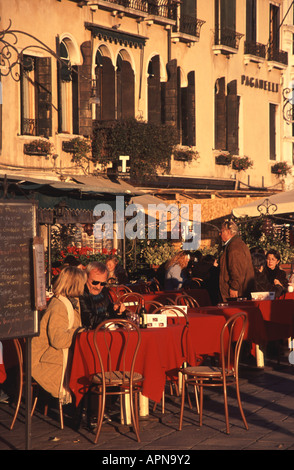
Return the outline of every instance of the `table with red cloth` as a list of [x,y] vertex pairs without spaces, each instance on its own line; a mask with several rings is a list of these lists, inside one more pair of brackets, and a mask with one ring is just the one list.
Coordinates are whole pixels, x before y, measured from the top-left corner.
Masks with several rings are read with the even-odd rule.
[[[185,359],[185,351],[183,351],[183,338],[184,323],[176,325],[170,325],[164,328],[151,328],[141,330],[141,343],[136,362],[135,371],[141,373],[144,377],[142,395],[156,402],[160,401],[164,390],[166,379],[166,373],[181,366]],[[220,353],[219,341],[221,329],[226,320],[222,316],[204,315],[200,313],[193,313],[189,318],[189,332],[187,344],[187,358],[190,364],[194,365],[199,355]],[[80,403],[81,398],[86,393],[91,382],[92,375],[97,372],[98,363],[93,341],[94,331],[78,333],[75,343],[69,385],[76,399],[76,406]],[[117,347],[119,348],[119,341]]]
[[0,342],[0,383],[6,382],[5,381],[7,377],[6,374],[6,372],[3,359],[3,345],[1,341]]

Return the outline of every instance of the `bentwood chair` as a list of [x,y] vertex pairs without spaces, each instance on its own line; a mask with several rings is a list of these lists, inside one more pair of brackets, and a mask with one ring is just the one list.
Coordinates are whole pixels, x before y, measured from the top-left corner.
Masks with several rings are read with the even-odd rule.
[[95,330],[93,339],[98,361],[99,371],[93,375],[90,391],[98,396],[98,410],[97,429],[95,439],[95,443],[97,443],[103,422],[105,406],[106,396],[113,395],[119,395],[121,398],[121,409],[122,407],[122,397],[127,395],[130,405],[130,411],[133,428],[138,442],[140,442],[139,429],[138,395],[142,388],[143,380],[143,376],[135,371],[135,366],[137,355],[141,342],[141,333],[139,327],[128,320],[122,319],[112,319],[103,321]]
[[[189,323],[188,316],[180,306],[176,305],[169,306],[164,306],[158,308],[152,312],[154,315],[161,314],[166,314],[171,316],[171,320],[173,324],[178,324],[183,323],[184,327],[182,334],[182,354],[186,363],[188,348],[188,335]],[[170,389],[170,394],[173,395],[172,385],[174,385],[177,397],[179,394],[178,381],[176,378],[179,370],[175,370],[171,375],[167,374],[167,380],[169,381]],[[165,392],[163,392],[162,397],[161,406],[162,404],[162,413],[165,414]],[[153,409],[155,412],[157,404],[155,402]]]
[[[18,415],[21,403],[23,392],[25,380],[23,352],[22,344],[18,339],[14,339],[13,342],[16,351],[18,363],[18,397],[14,414],[10,427],[11,431],[13,429]],[[40,387],[36,381],[32,377],[31,382],[31,395],[32,399],[31,410],[31,416],[33,416],[37,404],[38,398],[38,392]],[[60,426],[62,430],[64,427],[63,414],[62,405],[60,401],[59,404]],[[48,408],[48,404],[45,404],[44,411],[44,416],[47,416]]]
[[163,307],[163,304],[160,302],[153,300],[147,300],[146,302],[145,300],[145,305],[147,313],[153,313],[154,311],[155,310],[161,307]]
[[124,303],[128,310],[132,311],[133,313],[137,314],[140,312],[141,308],[144,303],[144,298],[141,294],[134,292],[127,292],[129,293],[125,293],[118,297],[118,302],[123,303]]
[[187,294],[185,294],[178,296],[176,299],[176,304],[179,305],[186,305],[189,307],[194,308],[198,308],[200,307],[199,304],[196,299],[195,299],[191,296]]
[[180,419],[179,430],[182,429],[186,385],[193,385],[195,391],[197,386],[200,390],[200,400],[199,425],[202,426],[203,412],[203,387],[214,387],[218,386],[223,388],[226,428],[226,433],[229,434],[229,420],[227,394],[227,385],[236,385],[237,400],[242,419],[246,429],[248,429],[247,422],[243,410],[240,396],[238,371],[239,365],[239,357],[242,344],[247,323],[247,315],[244,311],[234,315],[228,319],[222,329],[220,337],[221,349],[220,367],[207,366],[185,367],[181,369],[183,380]]

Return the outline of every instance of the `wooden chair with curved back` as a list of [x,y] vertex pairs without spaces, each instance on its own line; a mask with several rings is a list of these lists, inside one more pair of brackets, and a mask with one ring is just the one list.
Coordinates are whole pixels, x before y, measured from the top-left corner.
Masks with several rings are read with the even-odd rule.
[[127,309],[133,312],[134,313],[138,314],[141,308],[144,303],[144,298],[141,294],[134,292],[127,292],[118,297],[118,302],[123,303],[126,305]]
[[98,396],[98,412],[97,429],[95,439],[95,443],[97,443],[103,422],[105,406],[106,396],[111,395],[129,396],[131,418],[135,434],[138,442],[140,442],[139,429],[138,395],[142,388],[143,376],[135,371],[135,364],[137,355],[141,342],[141,333],[139,327],[128,320],[122,319],[113,319],[111,320],[106,320],[97,327],[94,333],[94,345],[97,357],[98,368],[92,379],[91,389],[90,390]]
[[195,299],[191,296],[187,294],[182,294],[176,298],[176,305],[187,305],[188,307],[195,308],[199,308],[200,306],[196,299]]
[[[184,310],[178,305],[171,305],[169,306],[164,306],[158,308],[152,312],[155,315],[160,314],[164,314],[168,312],[172,317],[172,322],[175,324],[183,323],[184,327],[182,335],[182,353],[186,364],[186,357],[188,350],[188,340],[189,322],[188,317]],[[179,396],[179,390],[177,380],[174,375],[167,375],[167,380],[169,381],[170,389],[170,394],[173,395],[172,385],[174,385],[176,391],[176,395]],[[165,390],[162,395],[162,412],[164,415],[165,409]],[[157,403],[154,403],[153,411],[157,410],[156,409]]]
[[[21,343],[19,339],[13,339],[18,361],[18,378],[19,382],[18,389],[18,397],[14,414],[10,428],[11,431],[14,427],[20,408],[25,380],[24,367],[24,359],[23,348]],[[33,416],[37,404],[38,398],[38,391],[40,387],[38,383],[32,378],[31,381],[31,393],[32,401],[31,412],[31,416]],[[64,427],[63,414],[62,405],[59,401],[60,426],[62,430]],[[44,413],[45,417],[47,415],[48,407],[45,403]],[[35,395],[33,394],[35,390]],[[23,341],[25,342],[25,338]]]
[[164,306],[162,303],[154,300],[147,300],[146,302],[145,300],[145,305],[147,313],[152,313],[157,309]]
[[191,385],[200,389],[200,411],[199,424],[202,425],[203,413],[203,387],[223,387],[225,413],[226,429],[227,434],[229,434],[229,421],[227,397],[227,385],[236,385],[236,391],[238,404],[242,419],[246,429],[248,429],[247,422],[243,410],[240,395],[238,374],[240,349],[242,344],[247,323],[247,315],[244,311],[234,315],[228,319],[222,329],[220,337],[221,349],[220,367],[207,366],[185,367],[181,369],[183,380],[180,419],[179,430],[182,429],[186,385]]

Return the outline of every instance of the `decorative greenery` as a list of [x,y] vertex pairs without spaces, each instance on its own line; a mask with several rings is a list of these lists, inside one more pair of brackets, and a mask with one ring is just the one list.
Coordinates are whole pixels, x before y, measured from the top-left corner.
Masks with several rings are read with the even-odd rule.
[[130,177],[138,182],[145,181],[157,175],[157,171],[169,172],[170,160],[174,145],[177,143],[177,133],[174,127],[165,125],[159,125],[152,123],[148,123],[131,118],[126,120],[114,121],[103,127],[101,126],[95,129],[92,143],[93,155],[93,159],[106,167],[110,163],[116,164],[120,155],[128,155],[130,158]]
[[291,167],[286,163],[288,162],[278,162],[271,167],[271,171],[272,173],[277,175],[277,177],[282,176],[287,176],[291,171]]
[[232,159],[232,168],[238,172],[247,170],[253,166],[253,161],[247,156],[240,157],[234,156]]
[[271,219],[265,216],[261,216],[256,218],[244,217],[235,221],[238,225],[241,238],[242,238],[249,248],[256,247],[261,248],[266,252],[273,247],[278,250],[281,256],[281,264],[292,262],[294,261],[294,247],[290,246],[290,241],[285,237],[281,236],[280,231],[275,229],[275,225]]
[[77,137],[63,143],[63,151],[67,152],[72,154],[72,162],[77,163],[81,165],[85,163],[89,163],[92,159],[92,148],[90,140],[81,137]]
[[177,146],[174,150],[173,152],[174,160],[188,162],[190,162],[199,158],[199,153],[191,147],[179,146]]
[[150,265],[154,265],[159,266],[163,263],[165,262],[173,256],[176,252],[176,250],[174,246],[170,243],[167,242],[162,244],[156,243],[153,245],[147,245],[147,246],[143,254],[146,263]]
[[30,155],[46,155],[51,154],[53,149],[53,144],[49,142],[51,141],[41,139],[37,139],[25,144],[24,145],[24,153]]
[[233,157],[232,156],[229,152],[224,152],[222,153],[221,153],[215,157],[215,163],[219,165],[223,165],[230,166],[232,162]]

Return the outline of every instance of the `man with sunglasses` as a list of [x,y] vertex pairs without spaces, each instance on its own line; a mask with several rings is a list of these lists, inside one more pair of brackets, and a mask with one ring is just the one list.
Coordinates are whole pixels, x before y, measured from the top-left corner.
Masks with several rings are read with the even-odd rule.
[[108,271],[105,265],[99,262],[91,262],[86,266],[87,280],[85,285],[84,294],[80,299],[82,324],[85,328],[94,329],[103,321],[108,318],[114,318],[122,315],[126,307],[122,304],[114,304],[110,296],[107,286]]

